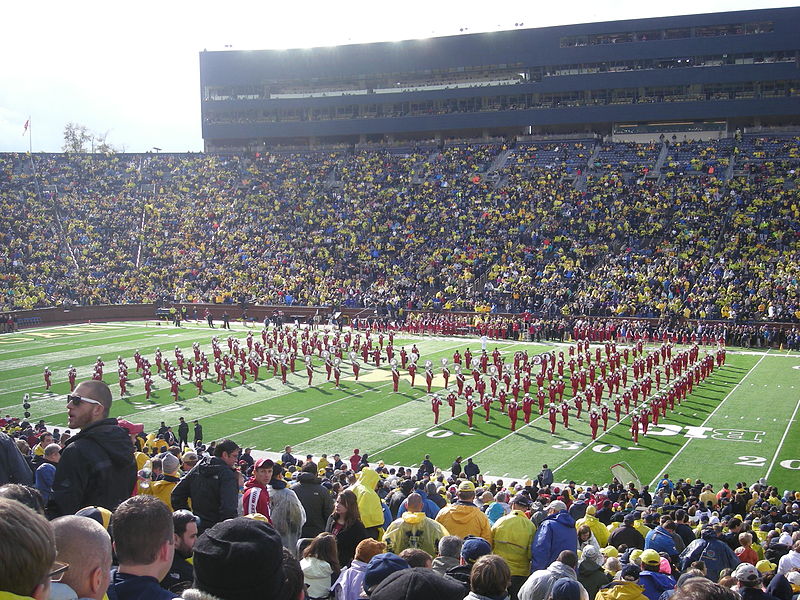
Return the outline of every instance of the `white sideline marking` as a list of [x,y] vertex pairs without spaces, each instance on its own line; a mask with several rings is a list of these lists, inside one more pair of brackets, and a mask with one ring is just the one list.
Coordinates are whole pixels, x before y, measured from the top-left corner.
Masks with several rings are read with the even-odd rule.
[[[733,387],[729,393],[725,397],[709,415],[704,421],[701,426],[705,426],[719,409],[736,390],[742,383],[758,366],[769,353],[769,350],[761,356],[761,357],[745,375],[739,383]],[[693,438],[689,438],[661,470],[660,470],[658,475],[650,482],[650,486],[653,486],[658,480],[662,473],[667,472],[669,468],[681,453],[686,449]]]
[[791,425],[795,421],[795,417],[800,407],[800,400],[798,400],[792,415],[786,427],[783,435],[778,445],[766,474],[765,478],[769,477],[781,450]]

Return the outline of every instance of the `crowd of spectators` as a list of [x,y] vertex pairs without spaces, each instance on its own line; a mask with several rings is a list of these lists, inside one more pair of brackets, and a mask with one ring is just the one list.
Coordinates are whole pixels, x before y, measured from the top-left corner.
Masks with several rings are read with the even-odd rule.
[[[704,598],[794,600],[800,591],[800,491],[777,489],[766,481],[725,483],[717,490],[700,480],[671,478],[665,472],[653,489],[630,482],[579,486],[573,481],[558,483],[546,464],[532,481],[484,480],[476,463],[457,458],[449,468],[436,467],[426,456],[418,469],[388,467],[359,453],[295,457],[287,446],[279,460],[256,458],[229,439],[204,445],[195,430],[195,447],[190,447],[184,433],[178,441],[167,424],[148,435],[140,425],[105,418],[102,405],[87,404],[102,386],[84,383],[78,387],[84,409],[101,421],[79,423],[84,429],[74,436],[4,418],[0,451],[0,596],[12,598],[185,598],[191,600],[237,600],[241,598],[304,599],[571,600],[625,598],[644,600]],[[97,442],[103,451],[125,450],[139,472],[132,491],[113,501],[105,491],[89,485],[82,493],[87,506],[64,513],[48,498],[49,485],[56,489],[65,460],[74,470],[88,431],[99,426],[119,433]],[[109,487],[124,477],[115,467],[84,465],[90,474],[106,468]]]
[[[800,317],[797,271],[800,260],[797,138],[772,139],[747,137],[706,142],[672,142],[660,173],[653,174],[662,145],[581,141],[509,144],[451,144],[442,149],[319,151],[300,153],[261,152],[248,155],[0,155],[0,240],[0,276],[4,283],[0,308],[8,310],[72,303],[85,304],[151,302],[163,297],[184,301],[234,302],[244,298],[256,303],[458,310],[533,311],[547,315],[702,318],[741,321],[797,321]],[[732,180],[725,177],[731,160],[736,166]]]

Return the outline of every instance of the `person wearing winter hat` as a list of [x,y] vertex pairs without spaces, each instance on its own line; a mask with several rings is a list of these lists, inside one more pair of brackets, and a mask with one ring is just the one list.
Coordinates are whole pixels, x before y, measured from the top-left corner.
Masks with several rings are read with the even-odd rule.
[[171,495],[173,490],[180,481],[179,470],[179,460],[172,453],[166,452],[157,457],[161,460],[163,472],[156,481],[152,482],[146,487],[139,487],[139,493],[154,496],[166,504],[171,511],[173,510],[171,500]]
[[420,567],[402,569],[391,574],[374,588],[370,596],[370,600],[462,600],[464,596],[463,587],[457,582],[449,578],[441,576],[431,569]]
[[579,582],[566,578],[556,581],[552,586],[548,600],[589,600],[593,598],[590,592],[582,586]]
[[603,565],[605,560],[602,554],[593,546],[588,546],[583,550],[577,571],[578,582],[582,584],[588,593],[588,597],[593,599],[600,588],[610,582],[612,578],[603,570]]
[[283,549],[280,536],[270,524],[259,520],[238,517],[218,523],[199,536],[194,547],[194,558],[195,576],[193,588],[185,591],[182,597],[187,600],[287,600],[286,575],[283,566]]
[[407,562],[395,554],[387,552],[372,557],[367,566],[363,581],[363,589],[366,595],[369,597],[376,587],[393,573],[397,571],[410,568]]

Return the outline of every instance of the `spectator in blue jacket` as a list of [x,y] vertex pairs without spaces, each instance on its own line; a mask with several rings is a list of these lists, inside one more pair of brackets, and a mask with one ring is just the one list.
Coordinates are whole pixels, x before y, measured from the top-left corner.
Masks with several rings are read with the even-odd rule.
[[686,570],[693,562],[702,560],[705,564],[707,577],[713,581],[718,581],[720,572],[727,568],[734,569],[740,562],[734,552],[719,536],[718,527],[706,527],[701,533],[701,538],[692,542],[680,555],[680,570]]
[[53,443],[46,446],[44,450],[43,461],[36,470],[35,475],[35,486],[41,494],[43,502],[46,506],[52,492],[52,487],[56,471],[56,465],[59,461],[61,448],[59,444]]
[[675,588],[676,581],[670,574],[660,573],[661,557],[657,551],[653,549],[647,549],[640,555],[641,565],[641,571],[639,580],[639,584],[644,587],[643,594],[650,600],[658,600],[662,593]]
[[652,549],[659,553],[664,553],[670,556],[671,559],[680,555],[675,543],[674,536],[676,527],[673,521],[669,520],[664,523],[651,530],[645,537],[645,549]]
[[568,513],[564,502],[557,500],[550,503],[547,508],[548,513],[536,532],[531,548],[531,571],[544,570],[556,559],[562,551],[567,550],[577,553],[578,540],[575,520]]

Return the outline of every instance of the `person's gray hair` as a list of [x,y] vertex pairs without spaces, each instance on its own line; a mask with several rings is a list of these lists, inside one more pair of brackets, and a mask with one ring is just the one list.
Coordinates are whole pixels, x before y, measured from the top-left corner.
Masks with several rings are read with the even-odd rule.
[[44,452],[45,457],[49,456],[53,456],[61,451],[61,446],[55,443],[51,443],[45,447]]
[[456,558],[460,558],[460,554],[463,541],[460,537],[452,535],[442,537],[438,544],[439,556]]

